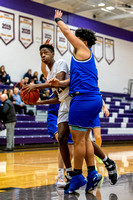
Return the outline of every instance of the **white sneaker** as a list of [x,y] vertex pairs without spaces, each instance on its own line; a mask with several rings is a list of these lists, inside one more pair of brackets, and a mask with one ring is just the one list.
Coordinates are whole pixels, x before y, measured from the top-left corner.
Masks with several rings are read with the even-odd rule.
[[57,179],[56,186],[59,187],[65,187],[66,185],[65,178],[63,177],[64,178],[60,177],[57,177]]

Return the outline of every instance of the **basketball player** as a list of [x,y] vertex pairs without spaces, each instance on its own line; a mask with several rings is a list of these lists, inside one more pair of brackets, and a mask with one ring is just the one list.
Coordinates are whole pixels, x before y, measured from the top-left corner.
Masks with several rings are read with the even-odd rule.
[[[50,104],[49,109],[47,120],[47,125],[48,131],[51,136],[51,137],[55,137],[58,142],[58,127],[57,123],[58,115],[59,106],[56,106],[60,104]],[[58,150],[58,173],[57,184],[56,182],[57,187],[64,187],[66,184],[64,177],[64,164],[59,148]],[[70,159],[72,159],[73,155],[73,143],[72,138],[70,133],[68,139],[66,146],[67,144],[68,146],[67,152],[69,148],[69,151],[70,155]],[[41,70],[45,78],[48,79],[48,70],[50,74],[50,72],[47,68],[45,63],[42,58],[41,69]],[[43,44],[50,44],[50,39],[47,39],[45,43]],[[67,171],[72,170],[71,166],[69,165],[67,166],[71,167],[67,169]],[[68,67],[65,63],[66,70],[64,71],[69,71],[68,68]],[[53,63],[53,55],[51,58],[52,63]],[[51,64],[48,65],[49,69],[51,68],[50,66]],[[59,69],[60,71],[63,69]],[[64,69],[63,71],[60,73],[63,73]],[[51,65],[55,66],[54,65],[54,64]],[[55,76],[55,74],[52,75]],[[58,69],[57,72],[58,74]],[[64,123],[64,118],[63,121]],[[54,51],[54,48],[53,49]]]
[[97,71],[93,54],[91,48],[86,47],[88,46],[90,47],[95,44],[96,39],[93,32],[83,29],[81,29],[76,32],[76,36],[71,32],[67,25],[63,22],[62,18],[62,12],[58,10],[55,10],[55,14],[54,18],[60,29],[64,35],[73,46],[74,48],[73,56],[71,61],[70,82],[70,95],[73,97],[71,101],[69,113],[69,124],[71,127],[71,132],[74,144],[74,172],[70,184],[69,188],[65,193],[69,193],[73,192],[80,187],[86,184],[86,180],[82,174],[82,167],[84,158],[86,157],[86,162],[88,167],[88,171],[86,192],[92,190],[98,184],[102,177],[95,169],[94,162],[94,150],[91,142],[89,136],[90,129],[92,126],[93,120],[95,120],[101,110],[102,106],[102,99],[101,95],[99,91],[98,84],[97,79],[98,81]]
[[[70,158],[72,153],[72,145],[70,145],[68,150],[68,145],[69,139],[71,144],[72,144],[72,141],[69,135],[70,132],[68,124],[68,119],[69,105],[71,97],[69,95],[69,87],[65,87],[67,88],[61,88],[53,89],[54,91],[55,96],[51,99],[39,101],[38,104],[53,104],[60,103],[60,106],[58,114],[58,139],[60,150],[66,169],[67,174],[71,174],[72,172],[72,168]],[[61,59],[57,61],[54,60],[54,47],[48,44],[44,44],[40,46],[40,53],[43,65],[41,67],[43,74],[45,74],[48,80],[52,79],[50,78],[56,77],[61,80],[63,80],[69,78],[69,69],[67,63],[62,59]],[[22,88],[27,92],[36,89],[48,88],[51,87],[50,84],[46,83],[41,83],[43,84],[37,84],[27,85]],[[48,66],[47,70],[45,69],[46,65]],[[71,150],[69,153],[70,148]]]

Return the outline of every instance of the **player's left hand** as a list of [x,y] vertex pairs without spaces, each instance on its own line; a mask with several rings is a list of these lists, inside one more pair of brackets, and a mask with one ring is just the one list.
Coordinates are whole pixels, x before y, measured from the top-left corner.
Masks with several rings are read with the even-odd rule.
[[34,90],[35,90],[35,88],[36,84],[26,84],[28,85],[24,85],[21,90],[23,90],[23,91],[28,93]]
[[62,19],[63,13],[59,10],[55,10],[55,12],[54,19],[58,18]]
[[34,105],[40,105],[41,103],[41,99],[39,97],[38,101],[35,102]]
[[103,110],[106,117],[109,117],[110,114],[108,109],[106,108],[103,109]]
[[51,39],[47,39],[44,43],[44,44],[48,44],[53,45],[53,43],[50,43]]
[[52,86],[56,87],[60,87],[60,82],[57,78],[54,78],[50,79],[48,83]]

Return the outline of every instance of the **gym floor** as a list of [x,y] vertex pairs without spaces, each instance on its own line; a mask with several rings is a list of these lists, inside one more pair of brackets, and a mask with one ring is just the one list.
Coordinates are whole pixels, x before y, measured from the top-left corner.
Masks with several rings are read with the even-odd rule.
[[[108,178],[108,174],[103,164],[101,164],[96,161],[96,166],[98,171],[102,174],[103,178],[98,188],[94,190],[93,194],[85,194],[85,186],[76,191],[76,193],[71,195],[64,195],[63,189],[58,189],[55,185],[57,174],[58,169],[57,154],[57,148],[23,149],[18,149],[13,152],[9,153],[5,153],[0,150],[0,200],[61,200],[66,199],[77,200],[133,200],[133,145],[130,146],[116,146],[102,147],[103,151],[112,159],[116,161],[118,173],[118,181],[116,185],[110,185]],[[83,173],[86,177],[87,173],[85,164],[84,162]]]

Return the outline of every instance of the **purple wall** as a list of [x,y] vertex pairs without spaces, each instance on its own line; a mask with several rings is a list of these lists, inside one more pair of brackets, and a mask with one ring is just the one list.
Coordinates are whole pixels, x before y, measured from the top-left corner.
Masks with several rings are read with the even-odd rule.
[[[83,17],[63,11],[64,15],[63,18],[64,22],[69,24],[70,25],[79,27],[79,23],[84,28],[88,28],[93,30],[99,33],[114,37],[132,42],[133,42],[133,32],[124,30],[124,29],[119,28],[112,26],[99,22]],[[0,5],[1,6],[23,12],[34,15],[40,17],[48,19],[53,20],[54,14],[54,8],[30,1],[31,0],[1,0]]]

